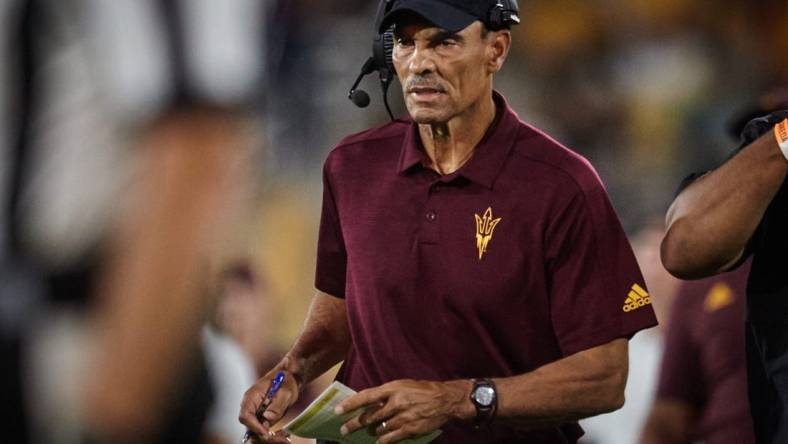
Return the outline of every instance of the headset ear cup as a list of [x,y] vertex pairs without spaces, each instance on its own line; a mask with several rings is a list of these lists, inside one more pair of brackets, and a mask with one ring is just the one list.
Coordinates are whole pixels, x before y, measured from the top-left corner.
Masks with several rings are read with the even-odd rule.
[[382,38],[384,56],[385,58],[385,66],[394,74],[395,70],[393,63],[393,59],[394,39],[393,26],[383,34],[383,40]]
[[491,8],[489,15],[488,24],[491,29],[495,31],[503,29],[504,25],[502,22],[502,17],[503,5],[499,2]]
[[489,15],[488,24],[492,30],[498,30],[510,28],[513,25],[520,24],[519,13],[519,7],[516,0],[499,0],[491,9]]
[[373,41],[373,56],[375,60],[376,69],[386,69],[391,73],[395,73],[392,58],[394,43],[393,27],[383,33],[376,35]]

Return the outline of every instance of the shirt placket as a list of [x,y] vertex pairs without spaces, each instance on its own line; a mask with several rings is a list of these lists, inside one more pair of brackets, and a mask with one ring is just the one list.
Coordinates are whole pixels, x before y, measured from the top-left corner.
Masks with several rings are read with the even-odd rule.
[[438,175],[431,171],[431,179],[426,190],[427,196],[421,218],[421,234],[419,238],[421,244],[438,244],[440,241],[441,226],[444,206],[443,192],[445,185],[440,179]]

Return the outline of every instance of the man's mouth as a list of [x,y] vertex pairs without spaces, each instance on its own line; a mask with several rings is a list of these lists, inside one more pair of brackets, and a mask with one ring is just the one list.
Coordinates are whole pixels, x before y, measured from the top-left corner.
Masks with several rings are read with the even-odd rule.
[[408,89],[408,94],[413,95],[418,98],[427,99],[433,98],[444,92],[442,88],[436,87],[418,86],[420,87],[413,87]]

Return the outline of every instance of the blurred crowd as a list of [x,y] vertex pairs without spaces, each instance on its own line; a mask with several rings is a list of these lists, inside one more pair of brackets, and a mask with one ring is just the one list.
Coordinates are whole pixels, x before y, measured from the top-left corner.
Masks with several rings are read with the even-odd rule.
[[[711,168],[723,160],[737,144],[731,133],[742,113],[769,106],[767,92],[788,84],[788,3],[783,0],[697,2],[689,0],[520,0],[522,25],[514,31],[513,53],[495,82],[523,120],[555,136],[559,141],[588,158],[597,169],[632,240],[662,325],[633,341],[628,402],[618,419],[603,419],[600,427],[589,423],[588,443],[637,442],[655,397],[662,347],[670,325],[671,307],[682,284],[668,277],[658,260],[658,243],[662,233],[662,218],[681,179],[690,172]],[[245,141],[253,152],[244,159],[255,171],[249,197],[240,193],[246,208],[232,235],[225,237],[209,267],[212,277],[201,290],[209,294],[206,325],[201,331],[205,357],[220,394],[214,398],[225,413],[215,415],[216,442],[227,442],[244,432],[230,411],[248,383],[270,367],[298,333],[312,293],[323,158],[341,137],[387,121],[376,79],[370,76],[361,83],[373,99],[370,108],[358,109],[347,99],[348,89],[371,50],[375,0],[262,0],[265,10],[260,13],[261,86],[254,96],[253,130]],[[79,337],[81,330],[58,324],[43,340],[42,351],[61,349],[64,332]],[[395,115],[405,112],[397,86],[388,93]],[[217,368],[212,362],[230,363]]]

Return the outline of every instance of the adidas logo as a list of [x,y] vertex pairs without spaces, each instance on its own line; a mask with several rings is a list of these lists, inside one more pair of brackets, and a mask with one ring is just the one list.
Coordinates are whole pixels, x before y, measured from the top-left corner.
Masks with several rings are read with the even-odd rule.
[[622,308],[624,312],[629,312],[650,304],[651,304],[650,297],[647,291],[637,284],[633,284],[633,285],[626,299]]

